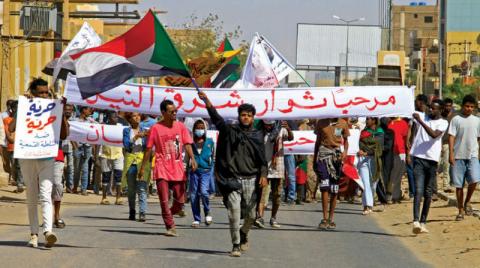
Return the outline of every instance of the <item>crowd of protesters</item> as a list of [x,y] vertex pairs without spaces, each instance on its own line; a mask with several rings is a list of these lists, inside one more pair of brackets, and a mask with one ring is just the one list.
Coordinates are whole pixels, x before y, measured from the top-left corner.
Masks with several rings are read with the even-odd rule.
[[[115,196],[114,205],[123,205],[123,197],[127,196],[130,220],[145,221],[147,216],[147,199],[149,195],[158,195],[167,236],[177,236],[173,215],[185,217],[185,201],[191,201],[192,227],[197,229],[202,223],[202,206],[204,223],[207,227],[214,222],[211,211],[210,200],[215,193],[223,198],[223,203],[227,209],[232,243],[231,256],[239,256],[248,249],[248,238],[250,227],[265,228],[265,210],[271,200],[270,228],[281,228],[281,205],[300,205],[321,201],[323,210],[318,228],[324,230],[336,228],[335,209],[338,200],[361,203],[363,215],[382,211],[390,205],[413,199],[413,234],[429,233],[426,224],[431,202],[437,200],[437,191],[456,192],[458,207],[457,221],[462,220],[473,211],[470,201],[480,177],[479,151],[480,119],[474,114],[477,108],[477,100],[469,95],[464,97],[459,112],[454,111],[452,99],[429,99],[424,95],[418,95],[415,100],[415,113],[409,118],[338,118],[292,121],[255,119],[256,108],[249,104],[239,105],[237,122],[226,122],[214,107],[205,92],[199,92],[199,96],[205,103],[210,118],[176,119],[177,110],[173,101],[165,100],[160,105],[160,116],[97,110],[65,103],[60,137],[61,141],[58,158],[30,160],[13,158],[18,101],[9,100],[1,124],[3,168],[9,175],[9,180],[19,194],[26,190],[31,233],[30,246],[38,247],[38,230],[37,201],[41,204],[46,247],[51,247],[58,240],[52,228],[63,228],[67,225],[60,215],[60,206],[63,192],[82,195],[97,194],[101,205],[110,205],[109,196]],[[122,147],[81,143],[67,140],[69,121],[75,121],[124,126]],[[317,137],[313,155],[284,155],[283,143],[294,139],[294,130],[313,130]],[[30,84],[28,97],[55,98],[44,79],[36,79]],[[218,130],[217,142],[207,136],[207,130]],[[468,185],[465,197],[463,187]],[[437,176],[442,178],[437,186]]]

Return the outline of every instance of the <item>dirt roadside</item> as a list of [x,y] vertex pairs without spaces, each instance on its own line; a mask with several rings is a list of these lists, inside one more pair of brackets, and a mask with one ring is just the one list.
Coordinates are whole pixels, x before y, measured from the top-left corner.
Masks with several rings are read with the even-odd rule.
[[[379,224],[383,228],[388,232],[397,236],[407,248],[416,254],[418,258],[437,267],[480,267],[480,222],[479,218],[471,216],[460,222],[454,221],[457,211],[455,207],[449,207],[447,201],[439,201],[432,203],[429,214],[427,226],[429,234],[412,235],[413,202],[410,202],[388,206],[385,212],[371,214]],[[474,203],[474,207],[480,207],[480,202]]]

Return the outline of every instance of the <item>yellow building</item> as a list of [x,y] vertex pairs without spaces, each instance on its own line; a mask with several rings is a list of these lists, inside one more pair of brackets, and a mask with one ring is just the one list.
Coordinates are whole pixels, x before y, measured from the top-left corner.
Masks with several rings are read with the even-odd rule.
[[471,75],[473,68],[477,67],[480,63],[480,32],[446,32],[446,39],[445,51],[446,57],[446,83],[451,84],[457,78]]

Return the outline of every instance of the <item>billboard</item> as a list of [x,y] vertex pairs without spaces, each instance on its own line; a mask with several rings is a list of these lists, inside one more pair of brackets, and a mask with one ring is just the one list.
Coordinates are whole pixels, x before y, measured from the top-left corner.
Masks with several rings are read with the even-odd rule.
[[[297,31],[296,64],[298,68],[309,66],[346,66],[347,29],[346,25],[303,24],[297,24]],[[381,48],[381,28],[378,26],[356,26],[350,25],[348,33],[349,44],[348,63],[348,67],[356,67],[371,68],[377,66],[377,53]]]

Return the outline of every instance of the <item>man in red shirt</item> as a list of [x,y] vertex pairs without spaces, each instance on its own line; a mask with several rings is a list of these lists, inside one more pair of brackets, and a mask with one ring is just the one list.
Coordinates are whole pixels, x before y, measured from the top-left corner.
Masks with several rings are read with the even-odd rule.
[[408,132],[409,127],[407,122],[401,118],[393,118],[388,125],[388,128],[393,131],[394,135],[393,153],[394,153],[392,169],[389,180],[387,188],[387,201],[396,203],[397,201],[399,204],[402,197],[401,184],[401,179],[405,171],[406,149],[406,144]]
[[[162,217],[165,223],[167,230],[166,236],[177,236],[174,222],[173,215],[178,213],[182,208],[184,203],[185,187],[185,183],[186,177],[182,154],[184,146],[191,162],[192,171],[195,171],[197,167],[191,146],[193,141],[188,130],[183,123],[177,121],[176,116],[177,110],[173,102],[169,100],[165,100],[160,104],[160,108],[162,115],[162,120],[151,127],[147,143],[147,149],[143,159],[142,167],[139,169],[138,179],[143,181],[143,176],[144,168],[151,158],[152,151],[152,147],[155,147],[155,165],[153,174],[153,178],[156,182],[162,213]],[[168,205],[170,188],[173,192],[173,203],[170,209]]]

